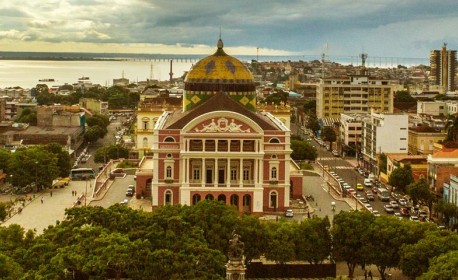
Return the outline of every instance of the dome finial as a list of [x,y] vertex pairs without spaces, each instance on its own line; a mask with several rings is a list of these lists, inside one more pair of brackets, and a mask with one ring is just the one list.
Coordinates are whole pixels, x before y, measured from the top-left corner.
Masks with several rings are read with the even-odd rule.
[[222,49],[223,47],[223,42],[221,38],[221,26],[220,28],[219,39],[217,43],[217,47],[218,49]]

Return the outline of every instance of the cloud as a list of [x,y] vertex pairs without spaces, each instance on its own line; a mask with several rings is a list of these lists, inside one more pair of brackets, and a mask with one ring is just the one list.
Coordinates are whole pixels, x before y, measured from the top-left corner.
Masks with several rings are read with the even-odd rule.
[[422,0],[371,0],[363,1],[341,0],[248,0],[202,0],[196,1],[178,0],[28,0],[0,0],[0,17],[5,18],[0,24],[0,39],[30,41],[38,44],[66,42],[85,43],[98,50],[109,43],[111,48],[117,44],[117,49],[130,47],[132,52],[137,52],[145,46],[166,46],[165,51],[200,51],[214,49],[221,28],[225,47],[238,52],[246,51],[252,54],[258,47],[266,53],[303,54],[320,54],[325,43],[329,44],[329,52],[334,55],[356,55],[362,50],[381,56],[429,56],[428,49],[441,47],[440,41],[447,40],[452,48],[458,43],[456,38],[458,5],[452,0],[445,0],[438,2]]

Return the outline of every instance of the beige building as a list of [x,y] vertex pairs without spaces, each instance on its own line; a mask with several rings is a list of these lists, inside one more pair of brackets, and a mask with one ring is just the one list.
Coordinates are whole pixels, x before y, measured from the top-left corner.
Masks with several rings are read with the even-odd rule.
[[81,98],[79,101],[79,105],[83,108],[84,108],[90,111],[91,113],[96,114],[107,114],[108,112],[108,102],[104,101],[97,100],[92,98]]
[[447,133],[439,131],[435,129],[428,126],[419,126],[410,128],[409,127],[408,148],[409,154],[416,155],[423,155],[432,154],[434,150],[434,144],[442,140],[445,140]]
[[432,83],[439,86],[441,92],[443,93],[451,91],[454,91],[456,87],[455,82],[456,69],[457,65],[456,55],[457,51],[455,50],[447,50],[447,45],[445,42],[440,50],[432,50],[430,53],[430,62],[431,72],[429,77]]
[[342,112],[340,119],[339,135],[338,141],[342,148],[342,152],[348,155],[356,156],[357,158],[361,148],[362,123],[364,118],[369,116],[366,114],[343,114]]
[[418,101],[417,104],[417,114],[425,114],[435,116],[442,116],[447,114],[447,106],[446,102],[442,101]]
[[355,75],[341,78],[325,78],[321,80],[317,88],[316,98],[317,102],[317,117],[321,119],[329,117],[339,118],[341,113],[368,113],[373,109],[378,112],[389,113],[393,113],[393,103],[394,85],[392,85],[390,80],[379,79],[365,75]]

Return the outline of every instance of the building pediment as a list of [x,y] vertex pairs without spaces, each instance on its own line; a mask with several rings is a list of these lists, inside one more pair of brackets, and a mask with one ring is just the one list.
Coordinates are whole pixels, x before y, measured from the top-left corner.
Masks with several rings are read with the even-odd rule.
[[251,127],[245,123],[240,121],[233,118],[219,117],[221,118],[212,118],[211,120],[207,120],[203,121],[192,128],[189,132],[206,133],[217,133],[221,132],[226,133],[249,133],[253,131]]

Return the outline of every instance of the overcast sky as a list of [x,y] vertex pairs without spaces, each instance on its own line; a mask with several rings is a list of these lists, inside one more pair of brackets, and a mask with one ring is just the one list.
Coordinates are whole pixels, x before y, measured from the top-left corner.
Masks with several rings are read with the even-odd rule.
[[233,55],[254,55],[259,47],[259,55],[314,55],[322,53],[327,45],[328,56],[356,56],[363,51],[373,57],[393,57],[428,58],[430,50],[440,48],[445,41],[450,49],[457,49],[458,39],[458,4],[456,0],[367,0],[363,1],[339,0],[0,0],[0,51],[98,52],[193,54],[209,54],[213,52],[221,29],[226,51]]

